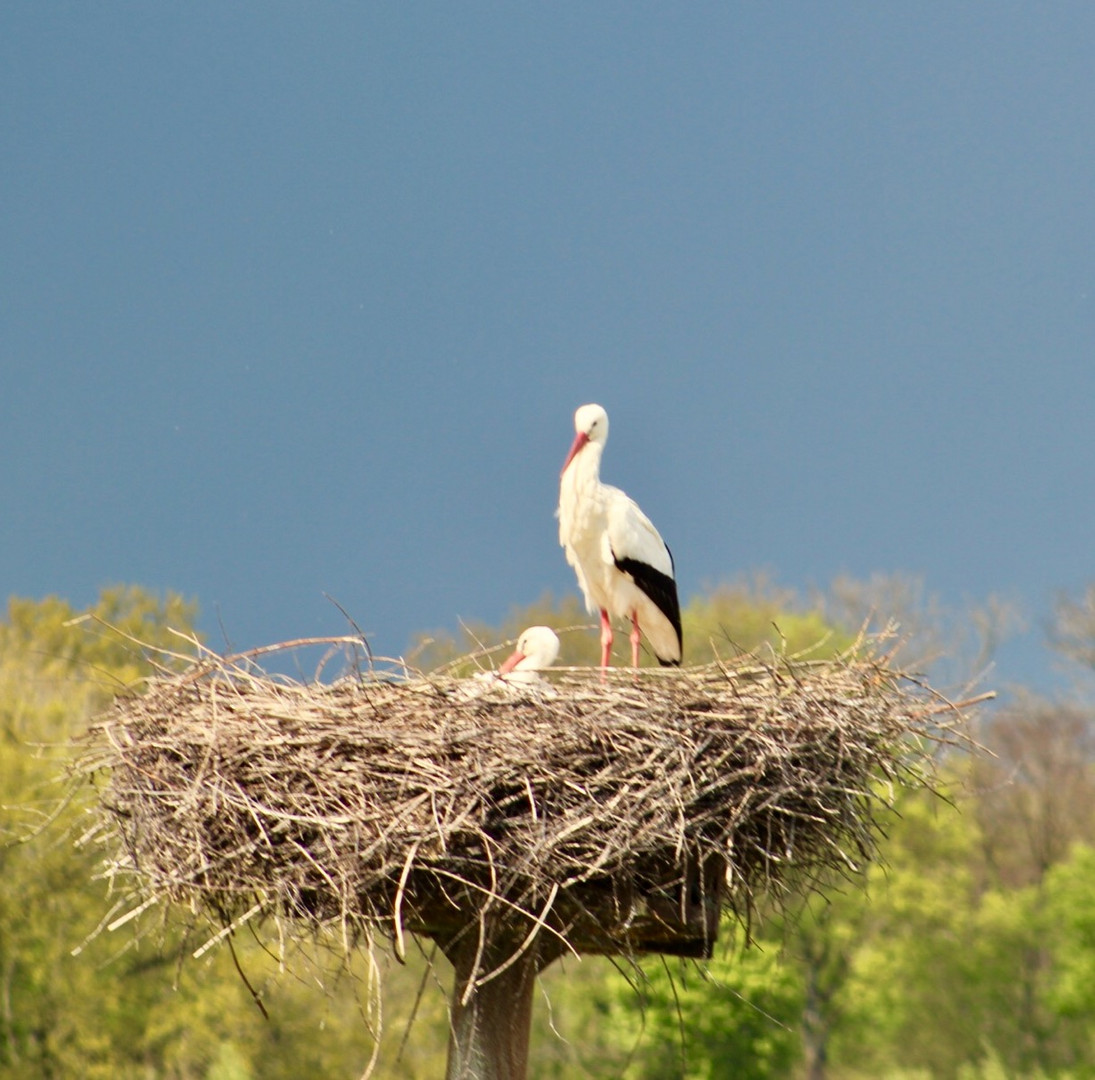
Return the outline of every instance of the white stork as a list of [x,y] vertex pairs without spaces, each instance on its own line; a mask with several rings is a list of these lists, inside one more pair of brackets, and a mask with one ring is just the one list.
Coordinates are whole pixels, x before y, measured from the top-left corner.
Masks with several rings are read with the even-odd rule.
[[498,670],[498,675],[510,683],[534,684],[540,681],[540,671],[549,668],[555,661],[559,653],[560,643],[556,634],[551,628],[544,626],[533,626],[524,630],[518,639],[515,650],[503,663]]
[[519,699],[530,695],[553,696],[556,689],[543,680],[540,673],[551,666],[558,656],[560,645],[557,635],[550,627],[534,626],[524,630],[518,639],[515,650],[495,672],[480,671],[458,689],[458,697],[463,700],[499,697],[506,699]]
[[672,555],[656,529],[634,501],[622,491],[599,481],[600,462],[608,434],[608,418],[603,406],[588,403],[577,409],[574,419],[576,435],[561,472],[558,514],[560,543],[575,571],[590,612],[599,611],[601,623],[602,668],[608,668],[613,635],[611,616],[631,621],[632,665],[638,667],[640,637],[644,634],[661,665],[679,665],[682,655],[682,631]]

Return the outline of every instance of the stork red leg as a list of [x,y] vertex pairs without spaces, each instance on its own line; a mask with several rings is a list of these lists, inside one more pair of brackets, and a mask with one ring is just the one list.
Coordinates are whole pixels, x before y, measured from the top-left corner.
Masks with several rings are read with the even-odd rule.
[[602,652],[601,665],[602,669],[606,669],[609,665],[610,655],[613,638],[613,632],[608,614],[605,609],[600,609],[601,629],[601,636]]
[[632,612],[632,630],[630,635],[630,639],[632,651],[632,666],[636,668],[639,667],[640,630],[637,612]]

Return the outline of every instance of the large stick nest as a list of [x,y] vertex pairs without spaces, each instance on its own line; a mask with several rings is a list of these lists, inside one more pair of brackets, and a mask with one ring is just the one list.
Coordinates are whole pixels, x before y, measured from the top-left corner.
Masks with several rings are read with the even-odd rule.
[[404,927],[448,942],[468,924],[507,926],[517,942],[539,933],[579,950],[707,953],[721,912],[747,916],[762,896],[815,886],[833,871],[849,874],[871,859],[895,784],[929,787],[938,743],[959,740],[960,711],[921,683],[891,669],[887,657],[863,648],[838,660],[806,663],[755,658],[676,671],[611,672],[607,683],[585,668],[552,672],[553,693],[468,695],[468,681],[447,676],[399,678],[371,672],[328,685],[266,676],[252,664],[206,655],[183,673],[156,678],[140,696],[119,699],[98,725],[80,772],[104,777],[98,809],[111,877],[124,879],[126,896],[172,900],[226,928],[263,916],[300,929],[382,930],[402,949]]

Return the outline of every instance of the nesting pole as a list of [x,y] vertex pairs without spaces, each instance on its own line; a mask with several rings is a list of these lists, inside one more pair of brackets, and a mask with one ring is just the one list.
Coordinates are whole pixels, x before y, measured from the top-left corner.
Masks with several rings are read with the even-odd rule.
[[654,952],[699,959],[711,957],[723,904],[724,859],[710,856],[707,861],[666,859],[648,866],[641,893],[636,893],[633,883],[607,879],[550,892],[539,919],[515,917],[515,909],[498,908],[491,916],[473,909],[474,897],[462,894],[466,907],[454,908],[451,889],[443,898],[427,888],[414,890],[423,900],[404,924],[404,929],[435,940],[453,967],[447,1080],[523,1080],[526,1072],[535,980],[548,965],[566,953],[634,956]]
[[335,940],[386,937],[400,956],[409,932],[433,939],[453,964],[449,1080],[520,1080],[525,1076],[534,985],[539,972],[564,952],[636,955],[645,951],[708,958],[723,914],[748,917],[760,895],[815,884],[831,869],[850,874],[870,861],[892,784],[929,787],[938,742],[962,742],[963,709],[899,673],[866,646],[838,660],[816,663],[744,658],[734,665],[621,674],[602,682],[589,670],[560,671],[551,691],[497,700],[466,694],[466,681],[446,677],[396,678],[375,673],[329,685],[269,678],[246,662],[206,655],[188,671],[156,679],[142,695],[119,700],[101,720],[77,773],[110,778],[100,786],[99,827],[115,889],[129,890],[135,914],[151,895],[207,915],[215,942],[245,920],[277,940],[331,929]]
[[[519,942],[487,939],[484,946],[470,935],[446,941],[440,945],[455,969],[450,1011],[450,1032],[447,1080],[522,1080],[526,1076],[534,990],[537,976],[560,952],[542,940],[521,951]],[[495,975],[477,985],[484,962]]]

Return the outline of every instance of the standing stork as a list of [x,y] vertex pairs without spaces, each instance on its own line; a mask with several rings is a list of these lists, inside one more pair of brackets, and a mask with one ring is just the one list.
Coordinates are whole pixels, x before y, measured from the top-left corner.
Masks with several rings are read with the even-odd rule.
[[632,666],[638,667],[640,638],[644,634],[661,665],[679,665],[682,655],[682,630],[672,555],[656,529],[634,501],[619,489],[599,481],[600,462],[608,434],[608,418],[603,406],[588,403],[577,409],[574,418],[576,436],[561,472],[558,514],[560,543],[564,547],[568,563],[574,568],[589,611],[601,613],[602,670],[608,667],[613,636],[611,616],[631,621]]

